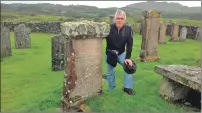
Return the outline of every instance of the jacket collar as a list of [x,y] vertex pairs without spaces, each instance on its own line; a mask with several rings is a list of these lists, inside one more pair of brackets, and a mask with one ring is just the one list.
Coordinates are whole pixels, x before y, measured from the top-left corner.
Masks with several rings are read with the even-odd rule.
[[[113,23],[113,27],[117,30],[119,29],[117,28],[115,23]],[[122,28],[119,30],[121,30],[125,27],[125,23]]]

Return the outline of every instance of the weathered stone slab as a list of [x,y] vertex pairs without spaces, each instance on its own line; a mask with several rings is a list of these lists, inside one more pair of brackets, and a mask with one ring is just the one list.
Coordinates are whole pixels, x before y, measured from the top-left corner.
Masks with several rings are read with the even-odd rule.
[[186,98],[187,94],[189,90],[189,88],[172,80],[165,77],[163,77],[163,78],[160,85],[159,93],[164,99],[172,102],[182,99]]
[[137,33],[138,35],[140,32],[141,24],[140,23],[137,23],[133,24],[133,32]]
[[111,15],[109,16],[110,20],[110,24],[114,23],[114,15]]
[[167,27],[166,22],[162,21],[160,23],[159,30],[158,43],[160,44],[164,44],[165,43],[166,35],[166,25]]
[[64,54],[65,56],[64,52],[65,50],[65,46],[66,38],[61,34],[59,34],[55,36],[52,38],[52,70],[55,71],[59,71],[64,70]]
[[202,37],[202,27],[198,27],[197,29],[196,36],[196,40],[201,41]]
[[14,29],[15,45],[15,48],[18,49],[27,48],[31,48],[31,36],[30,38],[31,29],[26,27],[24,24],[21,24],[16,27]]
[[179,28],[179,24],[174,23],[172,24],[171,33],[170,40],[168,41],[175,42],[179,40],[178,37]]
[[198,60],[197,61],[197,66],[201,67],[202,69],[202,60],[200,59]]
[[158,39],[159,25],[160,19],[159,21],[160,15],[160,13],[153,10],[149,10],[151,11],[146,11],[143,13],[144,19],[144,21],[142,25],[142,41],[140,54],[140,58],[138,58],[138,60],[143,61],[155,61],[159,58],[158,53]]
[[156,66],[154,71],[159,74],[163,76],[163,78],[160,85],[159,94],[166,100],[173,102],[180,100],[184,100],[187,98],[188,94],[191,90],[192,89],[198,92],[201,92],[201,68],[199,67],[183,65],[159,65],[157,66]]
[[[110,30],[110,26],[104,22],[98,23],[99,22],[87,21],[81,21],[79,22],[66,22],[61,24],[61,33],[69,37],[67,38],[70,39],[85,39],[89,37],[87,36],[93,36],[95,38],[106,37],[109,33],[108,31]],[[83,37],[80,37],[81,36]]]
[[146,28],[144,28],[145,26],[145,21],[143,20],[140,25],[140,30],[139,35],[142,35],[144,31],[142,30]]
[[1,26],[1,61],[3,61],[3,58],[7,56],[11,56],[12,54],[11,47],[10,34],[10,30],[2,25]]
[[80,22],[76,23],[74,22],[66,23],[62,23],[61,28],[62,34],[66,36],[65,37],[67,40],[66,44],[65,57],[65,66],[64,85],[62,97],[62,107],[63,111],[68,111],[71,109],[78,109],[80,104],[84,103],[85,99],[92,96],[100,94],[101,91],[102,93],[102,38],[106,36],[109,32],[109,24],[103,23],[92,22],[86,21],[82,21],[84,22]]
[[186,40],[187,33],[187,29],[188,28],[185,27],[181,28],[180,33],[179,41],[183,42],[184,41]]
[[160,65],[155,67],[155,72],[165,77],[166,78],[170,79],[186,86],[193,89],[198,91],[201,92],[201,68],[196,66],[179,65],[167,65],[169,66],[164,65]]

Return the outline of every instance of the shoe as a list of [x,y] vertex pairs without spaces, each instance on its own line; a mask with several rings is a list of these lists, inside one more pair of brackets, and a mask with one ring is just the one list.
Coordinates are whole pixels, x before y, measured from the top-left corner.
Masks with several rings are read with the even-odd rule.
[[132,90],[134,89],[124,88],[124,92],[125,92],[129,95],[135,95],[135,91]]

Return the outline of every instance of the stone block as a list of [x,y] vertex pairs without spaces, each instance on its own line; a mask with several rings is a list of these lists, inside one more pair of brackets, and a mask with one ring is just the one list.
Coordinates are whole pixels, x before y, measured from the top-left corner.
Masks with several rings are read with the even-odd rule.
[[109,32],[109,24],[86,21],[82,21],[80,22],[76,22],[64,23],[61,25],[61,29],[62,33],[65,37],[67,39],[66,43],[65,58],[65,65],[64,72],[65,70],[64,80],[64,84],[62,98],[62,107],[63,111],[68,111],[73,108],[79,108],[80,105],[83,104],[86,98],[98,95],[102,92],[102,38],[107,36]]

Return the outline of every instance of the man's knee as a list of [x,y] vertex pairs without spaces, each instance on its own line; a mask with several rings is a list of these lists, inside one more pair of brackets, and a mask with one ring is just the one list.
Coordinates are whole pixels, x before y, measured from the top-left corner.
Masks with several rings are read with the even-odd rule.
[[122,54],[118,56],[118,60],[119,64],[123,65],[125,61],[125,59],[126,53],[124,51]]

